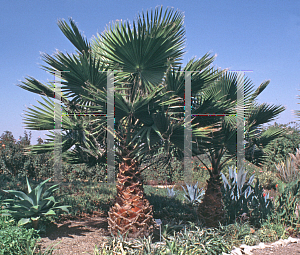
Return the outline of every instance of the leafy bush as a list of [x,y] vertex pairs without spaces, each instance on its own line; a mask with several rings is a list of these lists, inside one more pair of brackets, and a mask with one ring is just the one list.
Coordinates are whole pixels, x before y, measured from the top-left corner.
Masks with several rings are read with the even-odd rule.
[[274,167],[274,163],[279,163],[283,161],[288,157],[289,157],[289,153],[294,154],[300,143],[300,138],[299,133],[300,135],[299,126],[297,125],[293,126],[289,126],[294,122],[292,122],[285,124],[279,124],[275,122],[272,126],[269,126],[265,128],[262,129],[265,130],[276,127],[277,128],[284,129],[285,131],[281,136],[277,138],[270,142],[266,148],[264,148],[264,150],[266,154],[266,161],[264,165],[265,165],[266,169],[273,171],[273,168],[276,172],[276,168]]
[[269,190],[273,188],[274,190],[277,184],[279,180],[276,173],[272,171],[267,171],[269,170],[265,169],[259,174],[259,179],[261,184],[265,189],[269,189]]
[[276,211],[281,220],[281,223],[285,225],[290,227],[295,228],[296,232],[299,232],[300,217],[296,215],[296,210],[299,204],[300,198],[300,180],[297,180],[293,182],[282,187],[282,193],[277,197],[275,201]]
[[[146,169],[142,172],[142,177],[145,183],[153,184],[155,185],[165,183],[170,183],[170,184],[184,180],[183,163],[174,158],[172,158],[169,166],[162,166],[162,164],[160,163],[155,164]],[[145,160],[143,166],[144,167],[148,165],[149,165],[149,161]],[[151,183],[151,181],[155,182]]]
[[69,165],[65,163],[63,163],[64,166],[62,170],[62,175],[65,180],[69,182],[78,181],[88,180],[95,181],[105,181],[106,177],[107,177],[106,166],[97,164],[96,166],[90,167],[84,164],[73,165]]
[[154,218],[160,219],[164,219],[168,220],[173,219],[181,220],[186,222],[189,221],[195,221],[197,220],[197,216],[194,210],[185,204],[183,204],[181,196],[183,196],[182,195],[175,198],[169,198],[164,195],[161,195],[153,193],[146,193],[146,197],[149,201],[152,206],[153,204],[153,214]]
[[110,185],[102,183],[80,182],[74,182],[65,186],[61,186],[57,193],[60,198],[58,199],[59,203],[63,204],[67,204],[71,206],[70,210],[70,214],[74,216],[79,215],[86,213],[92,213],[96,211],[103,213],[107,213],[110,207],[113,203],[114,198],[115,198],[117,193],[115,185]]
[[258,230],[257,233],[259,238],[261,242],[268,243],[273,242],[277,240],[278,240],[278,238],[277,234],[275,230],[263,227],[263,228]]
[[260,241],[259,237],[256,235],[246,235],[244,238],[244,243],[249,246],[253,246],[258,244]]
[[[52,175],[53,167],[49,161],[50,156],[52,156],[51,153],[42,154],[38,155],[24,155],[24,147],[30,146],[31,131],[29,137],[25,130],[25,137],[19,137],[17,143],[10,131],[5,131],[5,133],[1,135],[0,140],[0,173],[20,178],[27,176],[31,178],[35,178],[48,177]],[[42,143],[42,139],[38,138],[38,144]]]
[[251,229],[249,224],[247,223],[245,223],[241,224],[236,222],[233,224],[231,224],[224,226],[221,225],[219,231],[222,236],[222,238],[228,242],[231,246],[235,246],[238,247],[243,242],[245,237],[251,233]]
[[[24,148],[30,145],[31,133],[28,135],[25,130],[25,136],[19,138],[17,142],[10,131],[6,131],[0,138],[0,174],[21,178],[30,177],[28,178],[42,179],[51,177],[55,173],[53,168],[54,164],[52,157],[52,153],[50,152],[42,154],[32,155],[24,155]],[[80,179],[83,180],[90,179],[100,181],[104,181],[107,174],[105,165],[97,165],[93,167],[89,167],[84,164],[72,165],[63,162],[62,167],[62,176],[67,181],[72,181]],[[37,142],[40,144],[44,143],[40,137]]]
[[262,224],[262,228],[267,228],[275,231],[279,239],[284,239],[288,238],[288,234],[286,230],[286,226],[282,223],[280,218],[278,214],[275,212],[268,216],[267,220]]
[[[183,162],[179,160],[175,157],[172,157],[169,165],[165,166],[161,163],[154,164],[142,172],[142,176],[145,183],[152,185],[163,184],[170,184],[179,183],[184,181],[184,166]],[[209,178],[209,173],[204,167],[198,160],[194,159],[192,167],[193,171],[193,180],[197,181],[200,183],[205,183]],[[153,163],[153,157],[150,158],[143,161],[142,167],[144,167]],[[206,164],[209,164],[209,160],[205,158],[205,154],[203,157]],[[158,157],[164,158],[166,154],[162,153]]]
[[5,217],[0,217],[0,255],[8,255],[6,254],[15,255],[26,254],[27,249],[34,249],[36,242],[40,239],[37,231],[33,229],[27,229],[23,227],[16,226],[14,221],[9,218]]

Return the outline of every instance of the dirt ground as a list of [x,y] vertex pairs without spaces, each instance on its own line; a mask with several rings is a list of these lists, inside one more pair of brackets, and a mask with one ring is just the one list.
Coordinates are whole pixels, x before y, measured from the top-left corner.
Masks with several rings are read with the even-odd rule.
[[[65,255],[94,254],[95,245],[100,247],[103,242],[105,242],[110,235],[108,228],[107,218],[104,216],[94,215],[92,216],[87,216],[83,218],[79,218],[65,221],[61,223],[48,226],[45,236],[41,238],[40,244],[43,251],[50,245],[60,242],[55,248],[58,249],[53,252],[54,255]],[[276,247],[261,249],[263,250],[257,249],[252,251],[252,255],[286,255],[284,254],[293,255],[300,254],[300,243],[293,243],[283,247]]]
[[108,231],[108,226],[106,217],[101,217],[86,217],[82,219],[68,220],[60,224],[54,224],[47,227],[46,234],[41,240],[40,244],[43,251],[44,249],[50,245],[52,245],[61,242],[54,248],[58,249],[53,252],[53,254],[67,255],[70,254],[74,255],[85,254],[94,254],[95,245],[100,246],[106,239],[110,235]]
[[282,247],[278,246],[279,247],[266,248],[261,250],[257,249],[252,251],[252,254],[255,255],[270,255],[268,254],[277,255],[299,255],[300,253],[300,243],[291,243],[286,246]]

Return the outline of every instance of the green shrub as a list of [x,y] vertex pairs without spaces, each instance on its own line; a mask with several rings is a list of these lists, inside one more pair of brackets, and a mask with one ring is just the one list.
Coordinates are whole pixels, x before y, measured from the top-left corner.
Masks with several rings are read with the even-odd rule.
[[260,241],[259,237],[256,235],[246,235],[244,238],[244,244],[249,245],[247,246],[252,246],[257,245]]
[[221,225],[219,229],[220,234],[221,234],[223,239],[227,242],[231,244],[231,246],[236,246],[236,247],[240,246],[241,243],[243,243],[246,236],[251,234],[251,229],[249,224],[247,223],[245,223],[241,224],[236,222],[233,224],[231,224],[224,226]]
[[33,229],[27,229],[23,227],[16,226],[15,222],[10,220],[10,218],[4,217],[0,217],[0,255],[15,255],[26,254],[26,250],[30,249],[34,249],[36,242],[40,239],[37,231]]
[[274,190],[277,184],[279,180],[276,173],[272,171],[268,171],[267,169],[264,169],[258,176],[261,184],[264,188],[269,190],[273,188]]
[[262,228],[267,228],[275,231],[279,239],[284,239],[288,238],[288,234],[286,230],[286,226],[282,223],[280,218],[277,213],[274,213],[270,215],[266,221],[262,224]]
[[[183,204],[181,195],[175,198],[169,198],[164,195],[161,195],[153,193],[146,193],[146,197],[149,201],[150,203],[153,207],[153,212],[154,218],[161,219],[175,219],[185,221],[195,221],[197,220],[197,216],[195,212],[191,206],[187,206],[187,204]],[[159,191],[162,192],[164,191]]]
[[263,228],[258,230],[257,233],[258,236],[260,241],[266,243],[274,242],[274,241],[278,240],[278,238],[277,234],[275,230],[263,227]]
[[232,247],[227,241],[223,239],[221,235],[217,229],[201,229],[197,226],[190,226],[180,230],[179,232],[175,232],[171,235],[164,237],[163,236],[164,242],[156,245],[152,243],[152,236],[142,239],[128,240],[120,235],[113,238],[109,238],[108,242],[103,245],[100,249],[95,248],[95,254],[103,255],[106,254],[163,254],[172,254],[221,254],[224,252],[228,253]]
[[296,213],[297,205],[299,204],[300,200],[300,180],[297,180],[287,185],[281,184],[280,190],[283,192],[276,198],[275,202],[276,210],[276,211],[280,219],[281,223],[287,226],[294,228],[296,232],[299,232],[299,228],[300,222],[299,211],[297,217]]
[[95,211],[100,211],[103,213],[107,213],[115,198],[117,193],[115,185],[111,185],[103,183],[83,182],[73,182],[68,185],[59,187],[57,195],[61,197],[57,200],[62,204],[67,204],[71,206],[70,210],[70,214],[74,216],[83,214],[84,213],[92,213]]

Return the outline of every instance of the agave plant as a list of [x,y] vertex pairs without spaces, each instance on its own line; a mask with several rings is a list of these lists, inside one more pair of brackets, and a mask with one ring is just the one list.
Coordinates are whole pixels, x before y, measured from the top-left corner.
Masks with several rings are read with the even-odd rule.
[[176,197],[177,195],[177,193],[173,190],[174,186],[172,189],[167,188],[168,194],[168,196],[172,198],[172,197]]
[[18,199],[7,199],[2,202],[4,203],[7,211],[1,214],[3,216],[11,216],[19,220],[18,224],[23,225],[27,224],[31,222],[34,228],[37,229],[40,217],[45,216],[52,215],[56,215],[55,210],[62,210],[69,213],[67,208],[71,206],[56,206],[58,202],[57,203],[53,195],[53,194],[58,188],[58,184],[54,185],[49,188],[43,193],[45,185],[51,178],[44,181],[32,189],[26,176],[28,192],[27,196],[23,191],[7,190],[2,190],[13,195]]
[[[244,191],[247,198],[250,195],[251,191],[251,186],[254,180],[255,175],[252,175],[249,180],[247,184],[245,182],[247,174],[247,171],[246,173],[242,167],[238,172],[237,174],[236,169],[229,167],[229,179],[231,183],[229,183],[227,179],[223,173],[221,173],[221,176],[223,180],[224,188],[226,191],[229,187],[230,190],[235,184],[237,188],[237,199],[239,199],[239,198]],[[232,199],[234,195],[232,190],[231,195]],[[246,184],[247,186],[246,190],[245,188],[244,190]]]
[[223,180],[224,187],[222,190],[223,196],[223,200],[225,207],[226,212],[227,210],[227,219],[228,223],[232,223],[240,216],[244,213],[248,213],[248,204],[251,200],[252,197],[250,196],[253,191],[251,185],[254,179],[254,175],[252,175],[246,184],[246,177],[247,173],[242,167],[237,174],[236,169],[229,167],[229,182],[223,173],[220,174]]
[[263,187],[259,184],[259,180],[258,177],[256,183],[254,187],[251,187],[253,191],[251,194],[250,199],[247,200],[250,200],[248,207],[250,212],[250,222],[253,226],[258,227],[260,227],[263,221],[264,220],[271,214],[274,208],[272,200],[269,197],[269,193],[266,194],[263,189]]
[[197,188],[198,182],[194,185],[195,186],[186,184],[187,190],[187,192],[183,186],[182,187],[185,193],[184,197],[193,205],[197,204],[196,203],[200,204],[201,202],[202,197],[204,196],[205,192],[203,189],[204,188],[199,189]]
[[223,180],[224,186],[222,189],[223,196],[223,200],[227,214],[227,219],[228,223],[234,223],[237,219],[246,218],[246,219],[250,218],[250,221],[253,225],[258,226],[262,223],[262,220],[266,219],[273,209],[273,205],[271,199],[269,198],[269,194],[265,194],[263,187],[259,183],[258,177],[254,187],[252,186],[255,176],[253,175],[250,177],[248,182],[246,182],[246,178],[247,172],[245,172],[244,168],[241,168],[237,174],[236,169],[229,167],[229,175],[230,183],[227,179],[223,174],[221,175]]

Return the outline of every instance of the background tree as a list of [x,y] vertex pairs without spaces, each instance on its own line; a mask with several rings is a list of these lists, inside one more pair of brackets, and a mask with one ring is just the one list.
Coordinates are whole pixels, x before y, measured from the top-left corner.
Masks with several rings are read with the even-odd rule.
[[25,130],[24,137],[19,137],[17,142],[10,131],[5,131],[0,138],[0,150],[1,168],[1,172],[6,175],[17,177],[24,177],[26,176],[30,178],[35,178],[39,177],[41,165],[45,163],[48,160],[46,155],[39,156],[35,155],[26,155],[22,152],[24,148],[30,145],[31,135],[30,131],[29,136]]
[[0,138],[0,149],[1,167],[1,171],[3,174],[10,175],[16,177],[23,175],[27,172],[31,177],[35,174],[32,167],[28,162],[30,161],[30,157],[22,155],[22,148],[30,144],[31,132],[29,138],[25,130],[25,137],[20,136],[18,142],[13,136],[11,131],[5,131]]
[[[284,130],[281,135],[269,143],[264,149],[266,157],[264,167],[273,171],[277,168],[273,164],[277,164],[286,160],[286,158],[289,158],[289,153],[296,154],[296,149],[299,148],[300,142],[300,132],[299,127],[296,122],[290,122],[286,124],[279,124],[275,122],[274,124],[263,128],[262,130],[268,130],[271,128],[276,128]],[[290,124],[296,124],[293,126]]]

